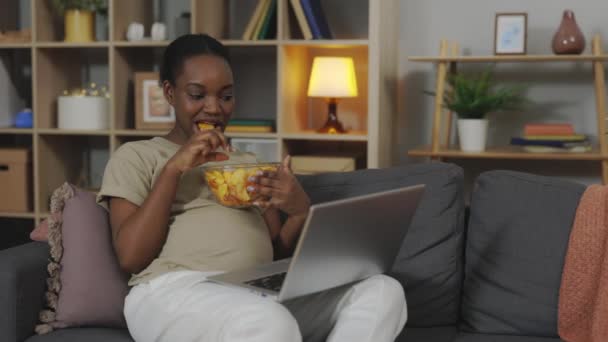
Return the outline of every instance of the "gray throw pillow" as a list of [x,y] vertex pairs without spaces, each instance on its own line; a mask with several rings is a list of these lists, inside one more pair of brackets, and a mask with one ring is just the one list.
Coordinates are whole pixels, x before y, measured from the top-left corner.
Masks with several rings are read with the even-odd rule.
[[389,275],[398,280],[402,285],[406,293],[408,309],[408,327],[422,327],[457,324],[459,320],[460,297],[463,274],[464,222],[463,169],[453,164],[434,162],[407,166],[378,169],[370,169],[351,172],[331,173],[300,177],[303,186],[313,203],[317,203],[419,184],[426,184],[424,194]]
[[461,329],[468,332],[557,337],[557,319],[558,297],[564,260],[570,233],[578,203],[586,187],[580,184],[554,178],[509,171],[491,171],[481,175],[476,182],[471,204],[471,214],[468,227],[465,262],[465,278],[463,293]]

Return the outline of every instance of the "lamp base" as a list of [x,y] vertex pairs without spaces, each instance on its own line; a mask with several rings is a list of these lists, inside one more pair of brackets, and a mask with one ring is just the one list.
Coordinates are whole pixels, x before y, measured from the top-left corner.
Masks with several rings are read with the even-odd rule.
[[337,100],[334,98],[330,98],[328,101],[328,116],[324,126],[316,130],[318,133],[331,134],[342,134],[347,132],[343,127],[342,123],[338,120],[337,115]]
[[328,119],[324,126],[318,129],[317,130],[318,133],[331,134],[341,134],[346,133],[346,130],[345,130],[340,122],[336,120],[337,121],[332,121]]

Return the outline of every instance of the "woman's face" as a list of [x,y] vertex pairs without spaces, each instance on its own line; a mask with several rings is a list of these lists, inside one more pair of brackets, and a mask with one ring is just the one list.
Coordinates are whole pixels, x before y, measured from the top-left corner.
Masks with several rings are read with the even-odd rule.
[[174,108],[176,113],[176,128],[182,131],[186,139],[199,130],[198,123],[207,123],[224,130],[230,118],[234,108],[234,95],[232,70],[226,61],[220,57],[209,55],[199,55],[186,58],[176,76],[175,85],[171,85],[168,81],[164,81],[163,88],[168,101]]

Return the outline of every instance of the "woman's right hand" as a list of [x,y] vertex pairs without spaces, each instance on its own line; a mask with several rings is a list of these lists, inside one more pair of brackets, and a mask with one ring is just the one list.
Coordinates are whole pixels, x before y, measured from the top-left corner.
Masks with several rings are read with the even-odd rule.
[[183,173],[195,167],[211,161],[223,161],[229,158],[227,154],[216,151],[220,146],[226,151],[231,150],[223,133],[217,130],[205,130],[207,131],[197,132],[190,137],[190,138],[167,163],[167,167],[170,167],[181,173]]

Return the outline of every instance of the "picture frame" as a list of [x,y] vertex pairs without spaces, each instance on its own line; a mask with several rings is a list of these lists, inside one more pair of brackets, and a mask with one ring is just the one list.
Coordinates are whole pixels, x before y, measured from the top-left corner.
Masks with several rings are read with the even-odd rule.
[[527,52],[527,13],[496,13],[495,19],[494,50],[494,55],[525,55]]
[[134,90],[135,100],[135,129],[166,130],[173,128],[175,121],[175,110],[165,99],[162,87],[159,84],[159,72],[136,72],[134,82],[135,92]]

